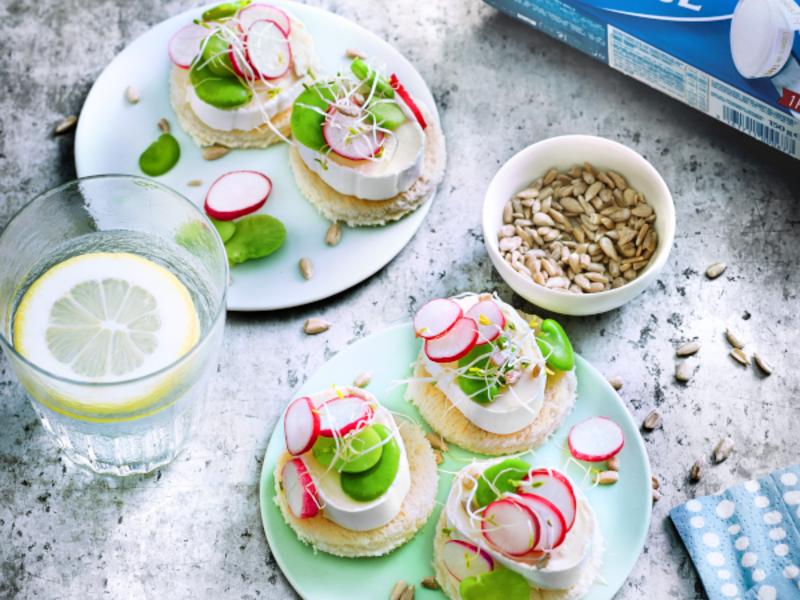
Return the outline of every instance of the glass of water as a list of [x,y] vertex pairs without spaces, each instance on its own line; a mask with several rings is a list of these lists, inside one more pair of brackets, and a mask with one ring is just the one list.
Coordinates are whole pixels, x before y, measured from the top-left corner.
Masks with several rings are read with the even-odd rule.
[[20,210],[0,235],[0,345],[19,379],[30,394],[32,405],[50,437],[72,460],[99,473],[122,475],[149,472],[172,461],[188,442],[206,413],[224,327],[228,266],[224,245],[212,224],[199,208],[174,191],[146,178],[110,174],[76,180],[42,194]]

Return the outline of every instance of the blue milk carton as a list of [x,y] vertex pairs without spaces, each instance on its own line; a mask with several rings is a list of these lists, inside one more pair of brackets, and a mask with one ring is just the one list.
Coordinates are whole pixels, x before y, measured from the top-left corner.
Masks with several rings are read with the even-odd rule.
[[623,0],[484,0],[487,4],[524,22],[695,108],[795,157],[800,158],[800,36],[800,6],[793,0]]

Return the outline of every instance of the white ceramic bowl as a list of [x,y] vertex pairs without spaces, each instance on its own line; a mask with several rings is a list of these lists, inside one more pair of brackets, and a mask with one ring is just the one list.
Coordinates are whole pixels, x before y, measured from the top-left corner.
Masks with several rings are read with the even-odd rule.
[[[505,163],[492,180],[485,197],[483,212],[483,234],[488,253],[496,269],[513,290],[533,304],[556,313],[570,315],[589,315],[610,311],[628,302],[644,290],[656,277],[667,261],[675,236],[675,212],[672,197],[663,179],[650,163],[636,152],[619,143],[594,136],[570,135],[547,139],[525,148]],[[517,273],[503,258],[499,250],[498,232],[503,225],[502,214],[506,202],[536,179],[544,176],[552,167],[564,172],[576,165],[582,165],[585,160],[599,171],[612,170],[623,176],[631,187],[642,193],[657,215],[653,225],[658,235],[658,247],[650,262],[635,280],[619,288],[593,294],[578,294],[557,292],[539,285]]]

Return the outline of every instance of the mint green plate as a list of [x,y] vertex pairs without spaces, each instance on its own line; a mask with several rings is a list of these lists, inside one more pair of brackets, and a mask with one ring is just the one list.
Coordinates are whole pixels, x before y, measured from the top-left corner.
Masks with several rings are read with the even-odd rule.
[[[650,522],[652,498],[649,462],[638,429],[621,400],[602,375],[587,362],[576,355],[579,398],[571,415],[550,442],[536,452],[537,463],[555,467],[561,467],[567,435],[572,425],[592,416],[606,416],[621,426],[625,436],[625,445],[619,456],[621,467],[619,483],[584,490],[596,513],[607,546],[600,575],[606,584],[596,583],[585,597],[589,600],[611,599],[625,581],[641,553]],[[302,597],[309,600],[371,600],[388,597],[395,583],[401,579],[417,584],[416,600],[444,599],[443,592],[420,588],[419,581],[432,574],[432,544],[441,504],[437,506],[424,528],[408,543],[388,555],[377,558],[345,559],[314,551],[299,541],[274,503],[274,465],[285,446],[282,417],[272,435],[263,464],[260,487],[260,498],[263,523],[271,551],[288,580]],[[403,400],[405,384],[387,392],[391,382],[410,377],[410,364],[416,359],[421,346],[410,323],[394,327],[359,341],[335,356],[306,382],[294,397],[301,397],[331,386],[348,384],[363,371],[375,371],[368,389],[388,408],[423,422],[416,408]],[[452,446],[440,470],[454,472],[466,465],[461,459],[481,456]],[[443,504],[451,488],[452,475],[441,472],[437,500]],[[583,473],[572,464],[567,471],[575,482],[580,481]]]

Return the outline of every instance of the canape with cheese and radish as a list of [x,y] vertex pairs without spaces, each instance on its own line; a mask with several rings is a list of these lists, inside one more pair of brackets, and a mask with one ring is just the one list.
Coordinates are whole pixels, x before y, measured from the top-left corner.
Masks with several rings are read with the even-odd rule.
[[294,102],[291,123],[295,144],[290,150],[290,163],[301,192],[330,220],[347,222],[350,226],[383,224],[400,218],[422,205],[433,193],[443,177],[445,158],[444,136],[438,123],[427,106],[420,100],[411,96],[396,75],[387,76],[376,66],[356,58],[347,70],[333,77],[318,80],[307,88]]
[[276,501],[285,519],[301,540],[319,550],[344,557],[381,556],[408,541],[425,522],[433,510],[438,478],[433,450],[418,426],[404,420],[397,419],[369,392],[356,387],[333,388],[292,401],[284,417],[285,451],[275,465]]
[[596,580],[604,549],[603,539],[595,514],[586,497],[565,473],[557,469],[532,465],[519,457],[475,462],[458,472],[437,526],[434,542],[434,565],[437,580],[448,598],[455,600],[502,597],[506,600],[525,600],[542,597],[553,599],[582,597]]
[[551,320],[542,320],[520,313],[495,295],[466,293],[449,299],[434,299],[422,306],[414,318],[415,333],[423,342],[405,397],[418,407],[422,416],[437,433],[458,446],[480,454],[499,455],[523,451],[540,446],[562,423],[575,404],[577,384],[572,348],[568,338],[559,324]]
[[280,141],[287,141],[291,133],[290,121],[293,102],[313,80],[317,62],[312,39],[303,23],[288,11],[269,5],[245,1],[220,5],[205,12],[202,19],[187,25],[176,33],[169,43],[168,52],[174,66],[171,75],[171,101],[181,126],[198,146],[222,145],[231,148],[263,148]]

